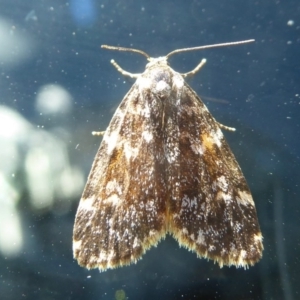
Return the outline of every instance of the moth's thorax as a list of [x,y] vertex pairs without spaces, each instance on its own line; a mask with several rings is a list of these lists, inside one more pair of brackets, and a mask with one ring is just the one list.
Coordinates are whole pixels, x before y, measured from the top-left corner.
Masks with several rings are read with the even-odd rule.
[[145,70],[143,74],[138,78],[137,82],[140,87],[140,90],[151,90],[151,94],[156,94],[158,97],[163,98],[169,97],[172,91],[176,91],[181,90],[184,84],[184,80],[182,76],[178,73],[173,70],[168,64],[166,57],[160,57],[156,58],[150,58]]

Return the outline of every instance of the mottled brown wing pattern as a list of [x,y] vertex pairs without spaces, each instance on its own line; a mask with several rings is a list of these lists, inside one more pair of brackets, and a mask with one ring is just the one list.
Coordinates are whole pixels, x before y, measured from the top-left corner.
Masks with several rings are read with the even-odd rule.
[[[252,265],[262,257],[262,237],[257,219],[255,206],[251,194],[241,170],[224,137],[217,123],[195,92],[185,83],[181,97],[179,114],[171,114],[172,122],[177,128],[173,130],[178,138],[178,164],[170,165],[170,174],[178,174],[177,178],[178,182],[171,180],[173,188],[179,186],[179,195],[170,200],[170,219],[169,230],[179,242],[182,245],[196,252],[197,256],[212,259],[221,265],[232,265],[245,267]],[[167,109],[171,112],[175,101],[169,100]]]
[[113,117],[106,131],[95,159],[77,212],[73,236],[73,248],[74,256],[82,266],[103,270],[129,264],[137,261],[150,246],[156,244],[166,234],[166,192],[164,166],[163,140],[161,131],[163,110],[160,102],[153,102],[149,93],[142,91],[142,95],[136,83],[125,97]]
[[[224,138],[219,125],[196,94],[184,81],[183,77],[168,66],[166,57],[148,58],[149,62],[144,73],[138,76],[124,71],[114,62],[115,67],[124,74],[138,79],[121,103],[106,131],[92,167],[76,216],[73,237],[73,248],[74,256],[82,266],[103,270],[129,264],[137,261],[147,249],[154,245],[168,233],[172,234],[182,246],[196,252],[198,256],[211,259],[218,262],[220,266],[231,265],[246,267],[258,261],[262,255],[262,238],[256,214],[255,206],[251,194],[241,170]],[[117,48],[123,51],[127,48]],[[199,70],[200,64],[195,70]]]

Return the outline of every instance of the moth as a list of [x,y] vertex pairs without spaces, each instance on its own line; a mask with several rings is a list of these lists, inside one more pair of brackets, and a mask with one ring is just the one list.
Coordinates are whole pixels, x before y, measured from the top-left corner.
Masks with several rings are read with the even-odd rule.
[[246,268],[260,260],[263,250],[262,237],[252,196],[242,172],[220,129],[232,129],[217,122],[192,88],[185,82],[185,78],[196,73],[205,64],[204,59],[190,72],[181,74],[173,70],[168,64],[168,58],[176,53],[223,46],[244,44],[255,40],[247,40],[238,42],[227,43],[175,50],[164,57],[152,58],[141,50],[103,45],[102,48],[114,50],[134,52],[146,56],[148,63],[143,74],[134,74],[124,71],[115,61],[111,61],[119,73],[137,79],[116,110],[109,125],[104,133],[100,147],[95,158],[77,211],[73,234],[73,253],[79,264],[89,269],[98,268],[102,271],[108,269],[136,263],[149,248],[155,245],[169,233],[184,247],[195,252],[197,256],[216,261],[220,266],[226,265]]

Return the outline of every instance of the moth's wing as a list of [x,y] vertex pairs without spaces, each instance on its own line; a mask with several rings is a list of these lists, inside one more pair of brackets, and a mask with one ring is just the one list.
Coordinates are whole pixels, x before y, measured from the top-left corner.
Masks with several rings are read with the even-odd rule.
[[114,115],[105,133],[101,144],[96,156],[84,191],[78,209],[75,222],[73,236],[73,253],[79,264],[88,268],[97,268],[103,270],[129,264],[137,261],[150,246],[155,245],[166,233],[166,207],[165,203],[166,191],[164,172],[164,157],[161,132],[162,120],[162,110],[160,102],[152,102],[147,94],[141,96],[138,86],[135,84],[124,98]]
[[179,187],[170,202],[169,229],[179,243],[187,248],[196,252],[198,256],[211,259],[218,262],[220,266],[231,265],[246,267],[252,265],[260,259],[262,255],[263,245],[254,202],[242,172],[236,160],[223,136],[218,124],[197,95],[186,83],[181,93],[180,108],[177,114],[173,114],[174,124],[178,124],[177,140],[173,137],[173,142],[178,144],[172,147],[178,149],[178,164],[170,164],[170,174],[177,174],[171,181],[173,187]]

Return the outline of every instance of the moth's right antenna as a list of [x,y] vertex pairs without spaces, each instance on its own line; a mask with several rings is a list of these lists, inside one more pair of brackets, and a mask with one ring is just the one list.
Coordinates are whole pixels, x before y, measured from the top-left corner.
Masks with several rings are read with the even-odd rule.
[[204,49],[220,47],[226,46],[230,46],[243,44],[252,42],[256,41],[253,39],[249,39],[251,40],[246,40],[242,41],[232,42],[216,44],[201,46],[188,48],[178,49],[173,51],[166,55],[167,59],[168,58],[172,55],[178,53],[190,51],[200,50]]

